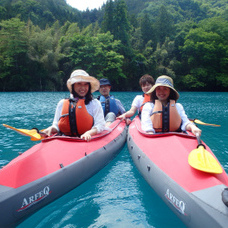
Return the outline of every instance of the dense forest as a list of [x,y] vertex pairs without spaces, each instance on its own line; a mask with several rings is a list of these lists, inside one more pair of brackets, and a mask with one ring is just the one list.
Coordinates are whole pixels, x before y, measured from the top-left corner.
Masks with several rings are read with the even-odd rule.
[[99,9],[80,11],[71,7],[63,0],[1,0],[0,5],[0,91],[66,91],[66,81],[74,69],[81,68],[99,79],[103,77],[109,78],[115,91],[130,91],[139,90],[138,80],[146,72],[156,78],[160,75],[165,74],[170,76],[174,79],[176,88],[182,91],[228,91],[228,0],[109,0]]

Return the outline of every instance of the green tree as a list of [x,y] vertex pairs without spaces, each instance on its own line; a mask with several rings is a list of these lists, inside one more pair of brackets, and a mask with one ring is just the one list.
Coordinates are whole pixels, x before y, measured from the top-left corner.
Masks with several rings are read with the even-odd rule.
[[[181,48],[183,56],[186,59],[189,70],[190,68],[190,73],[184,77],[184,82],[188,87],[196,89],[212,90],[216,85],[220,84],[224,77],[224,74],[227,72],[224,67],[227,63],[227,57],[228,52],[227,45],[227,40],[225,40],[217,33],[210,31],[209,33],[202,28],[194,28],[196,29],[191,29],[185,39],[184,46]],[[227,85],[227,79],[225,83]]]
[[172,77],[173,78],[175,78],[176,74],[175,73],[175,69],[179,64],[179,63],[176,59],[174,53],[175,47],[175,43],[168,38],[167,37],[163,45],[161,46],[158,44],[156,49],[154,53],[152,54],[153,58],[153,61],[155,61],[156,69],[156,74],[159,75],[168,75]]
[[[73,44],[75,37],[77,37],[81,34],[81,30],[78,25],[78,23],[72,23],[66,22],[61,28],[61,36],[59,42],[60,48],[60,52],[62,55],[62,57],[60,61],[59,62],[60,71],[64,72],[64,76],[63,81],[66,82],[75,66],[74,61],[72,61],[70,56],[71,56]],[[85,31],[84,31],[85,33],[87,32]]]
[[141,23],[141,31],[143,43],[145,46],[149,40],[153,41],[154,44],[156,44],[156,39],[155,32],[153,27],[152,22],[149,17],[147,13],[143,16]]
[[151,74],[152,75],[156,75],[157,71],[156,73],[156,62],[154,57],[154,53],[153,42],[150,40],[146,45],[144,50],[143,53],[144,57],[145,55],[146,61],[146,67],[147,73]]
[[110,34],[114,34],[114,12],[115,8],[113,0],[109,0],[106,2],[104,16],[102,23],[102,31],[105,33],[109,31],[112,33]]
[[119,0],[115,1],[115,3],[111,0],[109,0],[106,5],[105,9],[104,18],[102,25],[102,31],[106,32],[110,31],[112,35],[113,35],[115,40],[120,40],[122,45],[121,52],[121,54],[126,55],[130,53],[131,53],[130,48],[130,30],[131,28],[127,13],[127,8],[126,4],[124,0]]
[[94,75],[99,78],[107,77],[114,83],[118,84],[119,78],[126,76],[123,73],[121,68],[123,63],[123,56],[117,53],[120,46],[120,41],[113,40],[113,35],[110,34],[110,32],[104,33],[106,34],[101,33],[96,36],[82,35],[79,34],[73,37],[72,47],[69,56],[70,60],[74,63],[74,68],[86,69],[90,74]]
[[158,40],[159,43],[162,44],[165,42],[166,37],[168,37],[172,38],[174,35],[174,25],[172,17],[168,12],[165,6],[161,6],[160,11],[159,9],[159,14],[155,23],[156,32]]
[[29,44],[28,55],[32,63],[32,67],[29,68],[29,73],[32,77],[35,85],[36,85],[38,90],[62,90],[63,80],[62,81],[63,72],[59,71],[59,61],[65,56],[61,52],[61,48],[59,44],[59,41],[61,37],[61,30],[58,21],[50,28],[46,28],[45,30],[41,30],[38,26],[31,26],[29,33]]
[[3,88],[5,88],[6,77],[9,85],[13,82],[18,88],[23,86],[24,84],[23,80],[21,79],[23,75],[25,70],[23,67],[23,63],[26,62],[27,42],[26,30],[25,23],[16,18],[14,18],[5,21],[1,21],[0,26],[1,27],[0,34],[0,77],[3,84]]
[[117,0],[116,3],[115,11],[114,16],[114,26],[113,31],[114,39],[119,40],[120,40],[123,46],[129,48],[130,46],[129,33],[131,28],[130,25],[127,14],[127,8],[126,4],[124,0]]
[[5,7],[0,6],[0,21],[6,19],[7,11]]
[[134,28],[136,29],[132,30],[130,38],[131,45],[132,49],[136,52],[141,52],[143,51],[145,47],[144,46],[142,37],[141,28]]

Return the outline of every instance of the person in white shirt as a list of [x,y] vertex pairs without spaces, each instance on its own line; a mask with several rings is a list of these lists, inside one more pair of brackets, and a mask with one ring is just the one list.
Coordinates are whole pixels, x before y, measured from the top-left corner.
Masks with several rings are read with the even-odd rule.
[[152,87],[154,85],[154,81],[153,77],[148,74],[146,74],[142,76],[139,81],[139,84],[143,92],[143,95],[137,95],[134,99],[131,106],[131,109],[126,112],[118,117],[116,118],[119,119],[124,119],[129,118],[135,115],[135,114],[138,110],[138,114],[140,115],[143,105],[147,102],[150,101],[150,95],[146,94]]
[[67,86],[70,92],[70,99],[61,99],[57,105],[52,126],[49,127],[43,131],[47,136],[57,133],[61,133],[65,135],[72,136],[77,136],[87,141],[90,141],[92,136],[101,132],[105,129],[105,122],[102,108],[100,103],[97,99],[93,99],[92,93],[98,90],[100,86],[99,81],[94,77],[89,75],[86,71],[82,70],[74,70],[71,75],[67,82]]
[[172,78],[165,75],[163,75],[158,77],[156,81],[154,86],[146,93],[151,95],[151,101],[145,104],[142,110],[141,121],[141,125],[142,129],[148,133],[152,134],[157,132],[180,131],[185,131],[190,130],[194,135],[198,134],[201,135],[201,130],[197,127],[190,121],[185,113],[183,106],[179,103],[175,103],[179,97],[179,93],[174,89],[173,82]]

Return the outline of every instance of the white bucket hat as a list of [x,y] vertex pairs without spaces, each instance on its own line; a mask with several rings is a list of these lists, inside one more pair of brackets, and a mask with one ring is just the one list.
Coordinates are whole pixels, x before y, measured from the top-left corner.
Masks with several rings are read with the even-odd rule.
[[[168,87],[174,91],[176,96],[176,101],[179,97],[179,93],[174,89],[173,83],[173,79],[171,77],[164,75],[160,76],[159,76],[156,81],[154,86],[146,93],[149,94],[153,93],[158,86],[163,86]],[[154,95],[156,94],[152,94],[152,98]]]
[[99,80],[98,80],[94,77],[89,75],[86,71],[82,70],[79,69],[72,72],[70,77],[67,82],[67,86],[71,94],[72,92],[72,86],[74,83],[83,82],[89,82],[91,85],[91,93],[95,92],[95,91],[99,90],[100,85]]

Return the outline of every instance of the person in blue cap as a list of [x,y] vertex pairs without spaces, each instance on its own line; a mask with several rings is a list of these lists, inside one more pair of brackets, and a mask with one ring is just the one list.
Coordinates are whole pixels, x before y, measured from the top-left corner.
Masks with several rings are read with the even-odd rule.
[[106,126],[109,126],[114,120],[115,122],[116,117],[126,112],[124,107],[120,101],[120,100],[117,99],[113,97],[115,96],[110,95],[111,85],[110,81],[108,79],[104,78],[100,79],[100,86],[99,91],[101,95],[97,98],[101,103],[103,110],[104,115],[106,123]]

